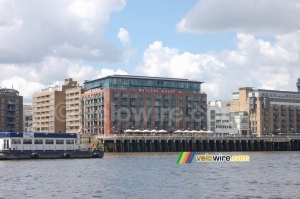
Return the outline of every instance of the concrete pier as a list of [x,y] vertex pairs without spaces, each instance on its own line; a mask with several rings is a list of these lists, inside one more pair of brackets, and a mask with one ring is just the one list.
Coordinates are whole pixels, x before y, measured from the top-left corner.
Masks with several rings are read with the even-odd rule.
[[225,137],[203,136],[176,136],[166,135],[158,136],[126,135],[115,135],[113,136],[98,136],[97,138],[104,146],[105,152],[169,152],[192,151],[237,151],[300,151],[300,137]]

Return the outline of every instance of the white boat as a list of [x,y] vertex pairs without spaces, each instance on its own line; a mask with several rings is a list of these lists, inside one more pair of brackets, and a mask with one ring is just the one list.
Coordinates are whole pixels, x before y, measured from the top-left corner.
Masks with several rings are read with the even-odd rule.
[[28,159],[32,158],[39,159],[71,158],[103,158],[103,151],[97,149],[93,150],[90,148],[85,148],[80,145],[80,138],[79,134],[63,133],[38,133],[16,132],[0,132],[0,160],[7,159]]

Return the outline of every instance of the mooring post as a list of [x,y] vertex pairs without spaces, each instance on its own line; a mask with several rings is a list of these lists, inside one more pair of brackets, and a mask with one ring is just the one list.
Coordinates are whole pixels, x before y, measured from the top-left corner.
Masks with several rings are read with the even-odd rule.
[[117,142],[115,138],[114,140],[114,145],[113,152],[117,152],[117,143],[115,142]]
[[182,139],[180,139],[179,147],[180,151],[183,151],[183,145],[182,147],[183,143],[182,145]]
[[220,151],[223,151],[223,140],[221,140],[223,139],[219,140],[219,145]]
[[132,152],[133,152],[132,139],[130,139],[129,144],[129,151]]
[[122,139],[121,142],[121,152],[124,152],[124,139]]
[[176,148],[176,140],[174,139],[173,141],[172,152],[176,152],[177,151]]
[[196,140],[194,138],[192,141],[192,149],[193,151],[197,151]]
[[137,152],[140,152],[140,140],[136,140],[135,144],[136,142],[136,148]]
[[144,143],[144,151],[147,152],[148,152],[147,147],[147,140],[145,138]]
[[200,151],[204,151],[203,145],[203,141],[202,138],[199,142],[200,146]]
[[249,144],[248,140],[245,140],[245,146],[246,144],[245,149],[247,151],[249,151],[249,147],[248,144]]
[[206,146],[208,152],[209,150],[210,152],[210,144],[208,139],[206,140],[206,144],[207,148]]
[[214,151],[217,151],[217,144],[215,139],[214,142]]
[[233,140],[233,151],[236,151],[236,140]]

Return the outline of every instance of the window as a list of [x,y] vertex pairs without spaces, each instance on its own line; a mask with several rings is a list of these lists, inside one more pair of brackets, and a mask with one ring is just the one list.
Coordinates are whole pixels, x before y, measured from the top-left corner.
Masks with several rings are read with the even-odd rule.
[[23,144],[32,144],[32,139],[24,139],[23,142]]
[[34,144],[43,144],[43,140],[41,139],[36,139],[34,142]]
[[64,140],[56,140],[56,144],[64,144]]
[[14,144],[21,144],[21,140],[19,139],[12,139],[11,143]]
[[45,144],[54,144],[54,141],[51,139],[46,139]]
[[66,140],[66,144],[74,144],[74,140]]

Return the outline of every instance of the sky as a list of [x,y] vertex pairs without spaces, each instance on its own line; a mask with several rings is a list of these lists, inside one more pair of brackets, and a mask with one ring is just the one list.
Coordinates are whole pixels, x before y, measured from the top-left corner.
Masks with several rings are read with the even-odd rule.
[[113,74],[155,76],[162,77],[185,78],[204,82],[201,91],[207,93],[209,101],[220,100],[229,101],[232,97],[232,93],[243,87],[296,91],[296,82],[300,75],[300,2],[296,0],[191,0],[187,1],[155,0],[53,0],[0,0],[0,87],[17,89],[24,98],[24,103],[31,103],[33,94],[46,87],[63,84],[65,78],[72,78],[80,83]]

